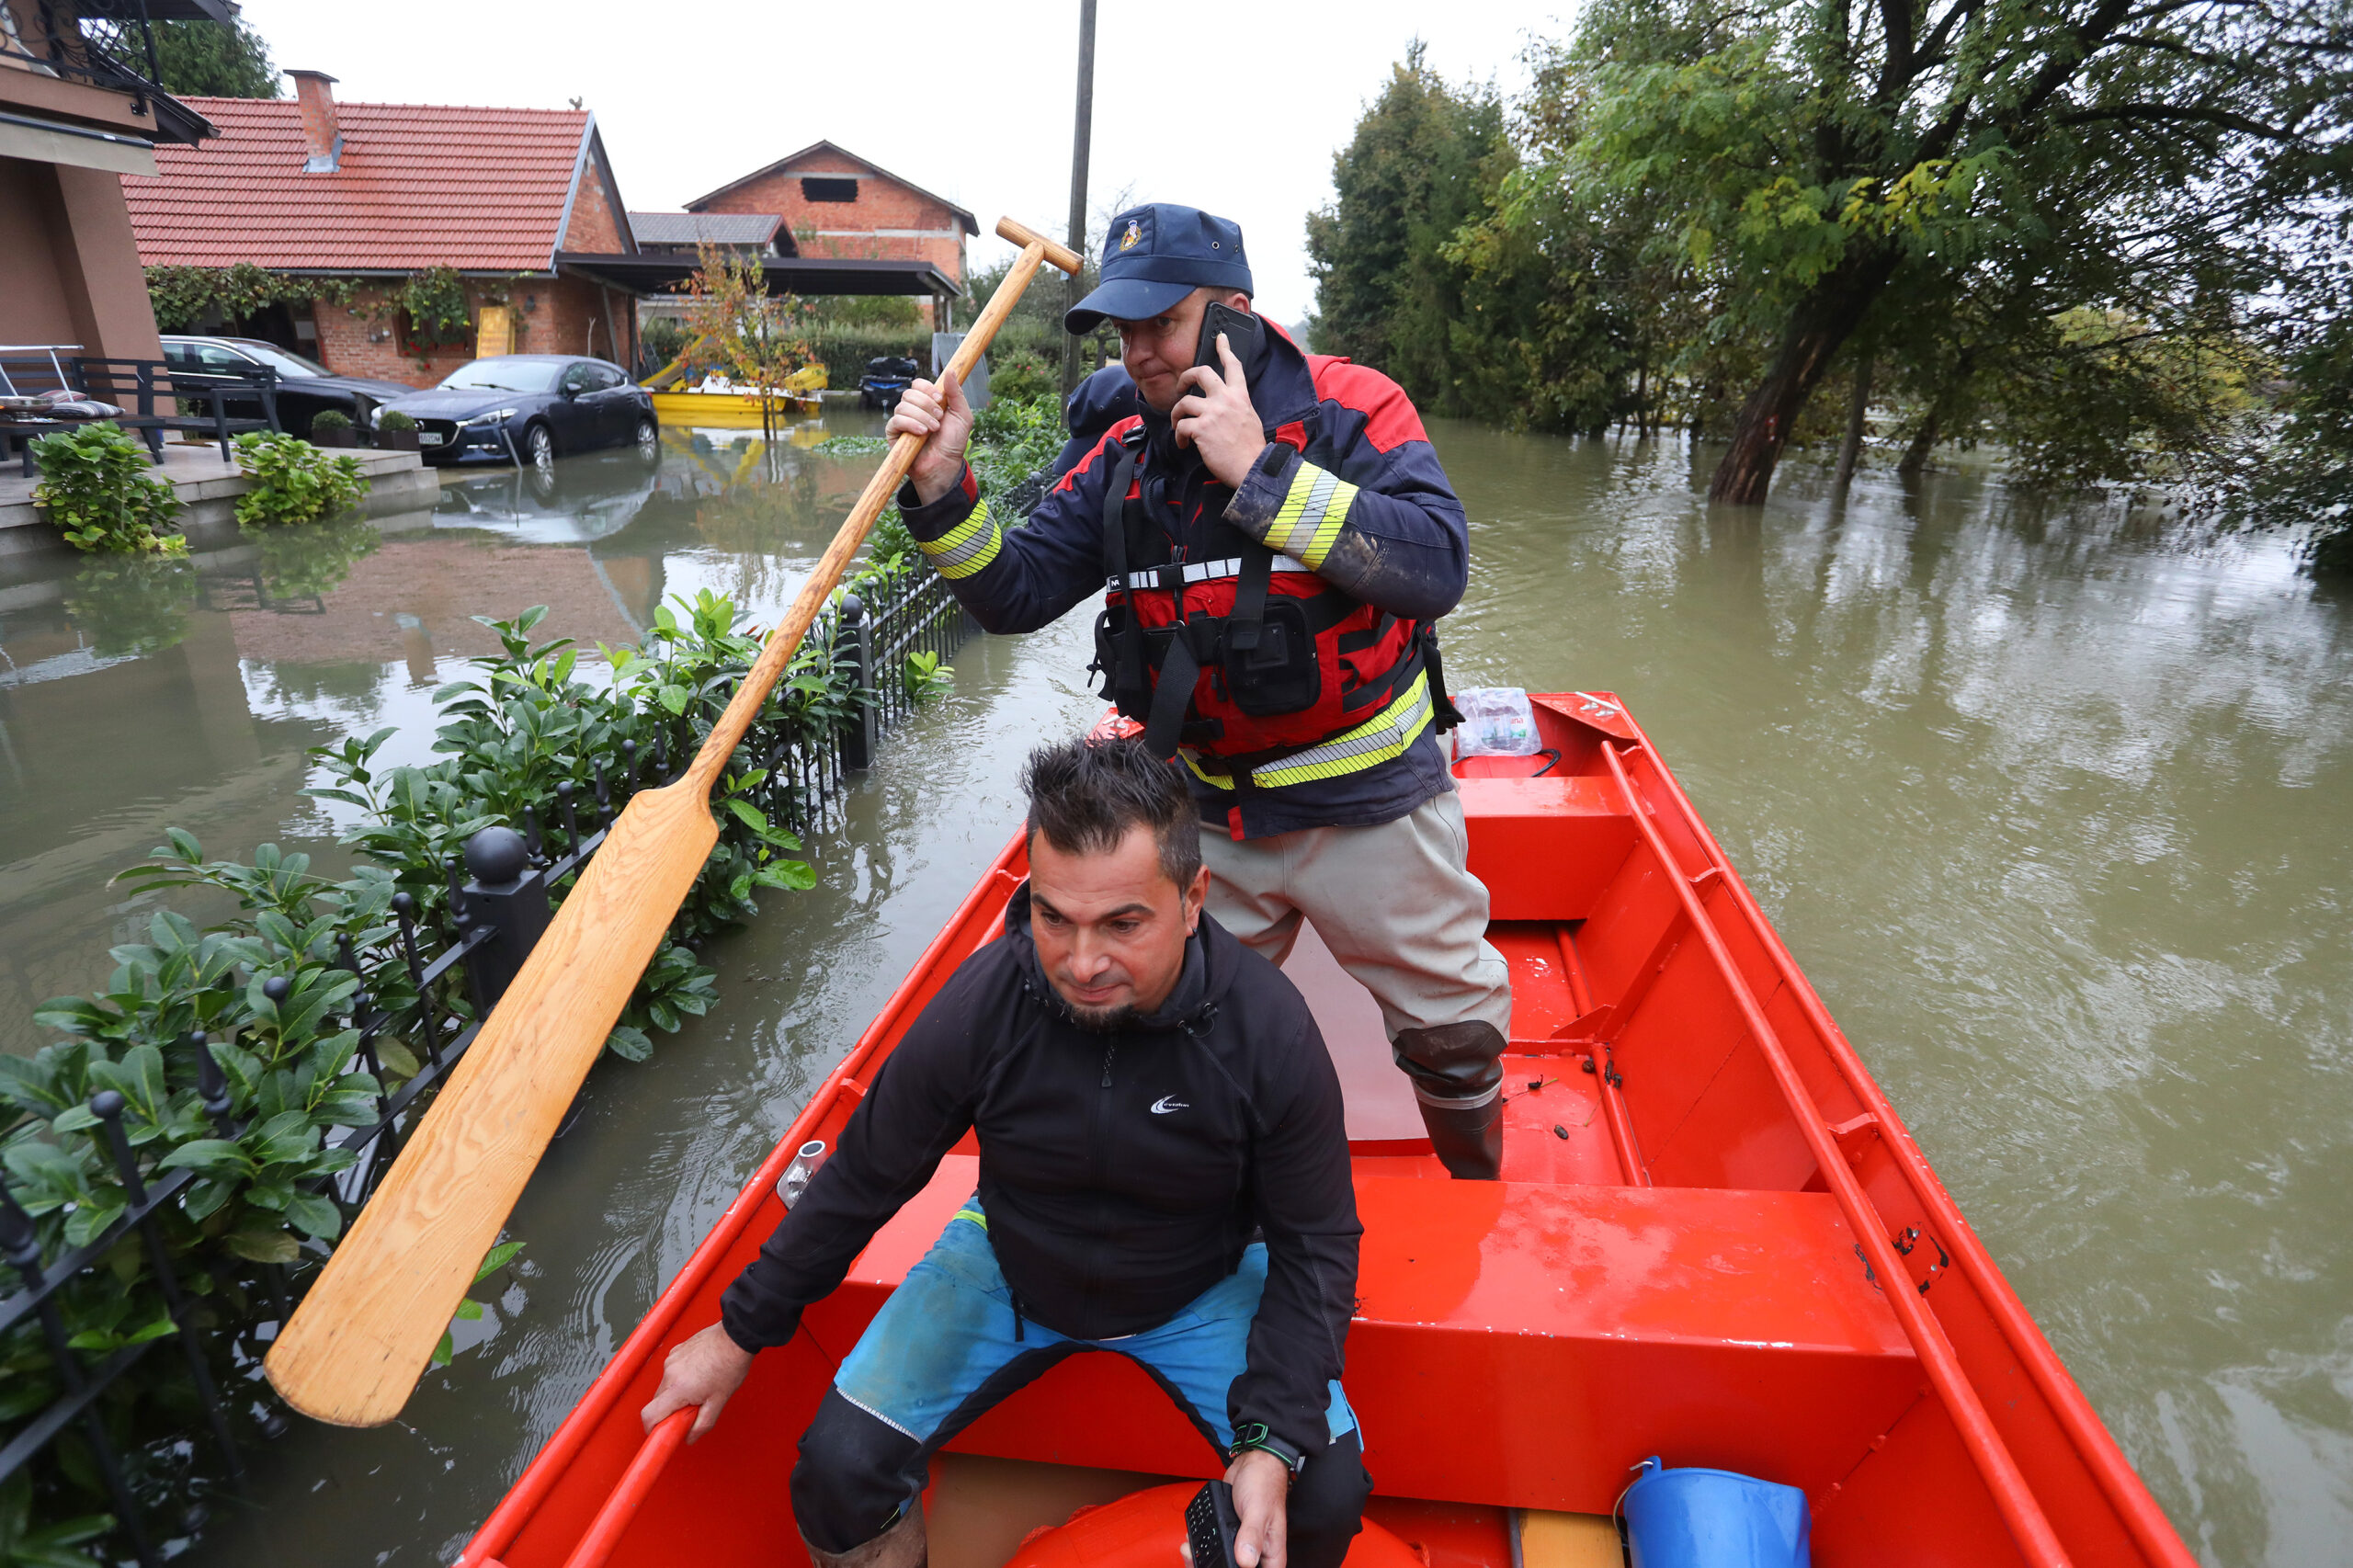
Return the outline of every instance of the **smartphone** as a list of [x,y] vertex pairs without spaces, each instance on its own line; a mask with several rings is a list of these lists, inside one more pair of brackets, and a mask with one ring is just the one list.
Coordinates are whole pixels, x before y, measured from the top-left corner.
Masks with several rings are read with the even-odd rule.
[[1240,1526],[1230,1486],[1221,1479],[1207,1482],[1187,1507],[1186,1519],[1192,1568],[1236,1568],[1233,1551]]
[[1250,312],[1237,311],[1220,301],[1211,301],[1205,311],[1194,365],[1210,369],[1223,376],[1225,365],[1217,349],[1217,337],[1222,333],[1227,338],[1229,347],[1245,368],[1253,364],[1265,327],[1258,318]]

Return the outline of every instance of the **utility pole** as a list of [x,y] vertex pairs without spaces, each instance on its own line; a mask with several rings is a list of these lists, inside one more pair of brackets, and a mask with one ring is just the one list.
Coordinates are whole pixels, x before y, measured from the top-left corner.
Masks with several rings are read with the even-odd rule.
[[[1090,149],[1097,0],[1080,0],[1080,28],[1074,153],[1069,216],[1069,248],[1084,258],[1086,251],[1086,191]],[[1061,389],[1065,399],[1074,391],[1080,379],[1081,338],[1064,335]],[[1069,309],[1077,306],[1086,288],[1083,272],[1069,278],[1066,296]]]

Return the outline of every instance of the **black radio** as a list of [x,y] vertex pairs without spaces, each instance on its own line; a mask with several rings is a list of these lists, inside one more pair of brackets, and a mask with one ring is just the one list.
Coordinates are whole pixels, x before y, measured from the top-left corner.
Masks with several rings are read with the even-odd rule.
[[1187,1507],[1186,1519],[1192,1568],[1237,1568],[1233,1554],[1239,1522],[1230,1485],[1221,1479],[1207,1482]]

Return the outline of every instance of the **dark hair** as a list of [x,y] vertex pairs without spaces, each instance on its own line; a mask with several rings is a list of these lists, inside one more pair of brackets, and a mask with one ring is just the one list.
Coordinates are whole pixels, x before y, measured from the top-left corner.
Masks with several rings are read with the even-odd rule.
[[1137,738],[1088,738],[1049,744],[1032,752],[1024,768],[1021,782],[1030,800],[1026,828],[1032,842],[1040,832],[1051,845],[1065,854],[1105,853],[1116,849],[1134,825],[1148,825],[1156,839],[1162,870],[1180,891],[1190,886],[1201,865],[1199,813],[1173,766],[1152,756]]

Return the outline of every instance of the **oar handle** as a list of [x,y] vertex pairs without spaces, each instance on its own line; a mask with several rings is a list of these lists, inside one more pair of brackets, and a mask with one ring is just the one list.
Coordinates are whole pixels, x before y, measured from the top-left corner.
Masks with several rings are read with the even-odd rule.
[[[686,777],[705,794],[712,787],[882,510],[889,505],[926,438],[913,432],[894,438],[884,460],[778,626],[697,756]],[[946,367],[961,382],[967,379],[1019,299],[1041,262],[1048,261],[1074,276],[1083,265],[1076,255],[1008,218],[999,221],[997,233],[1024,248]]]

